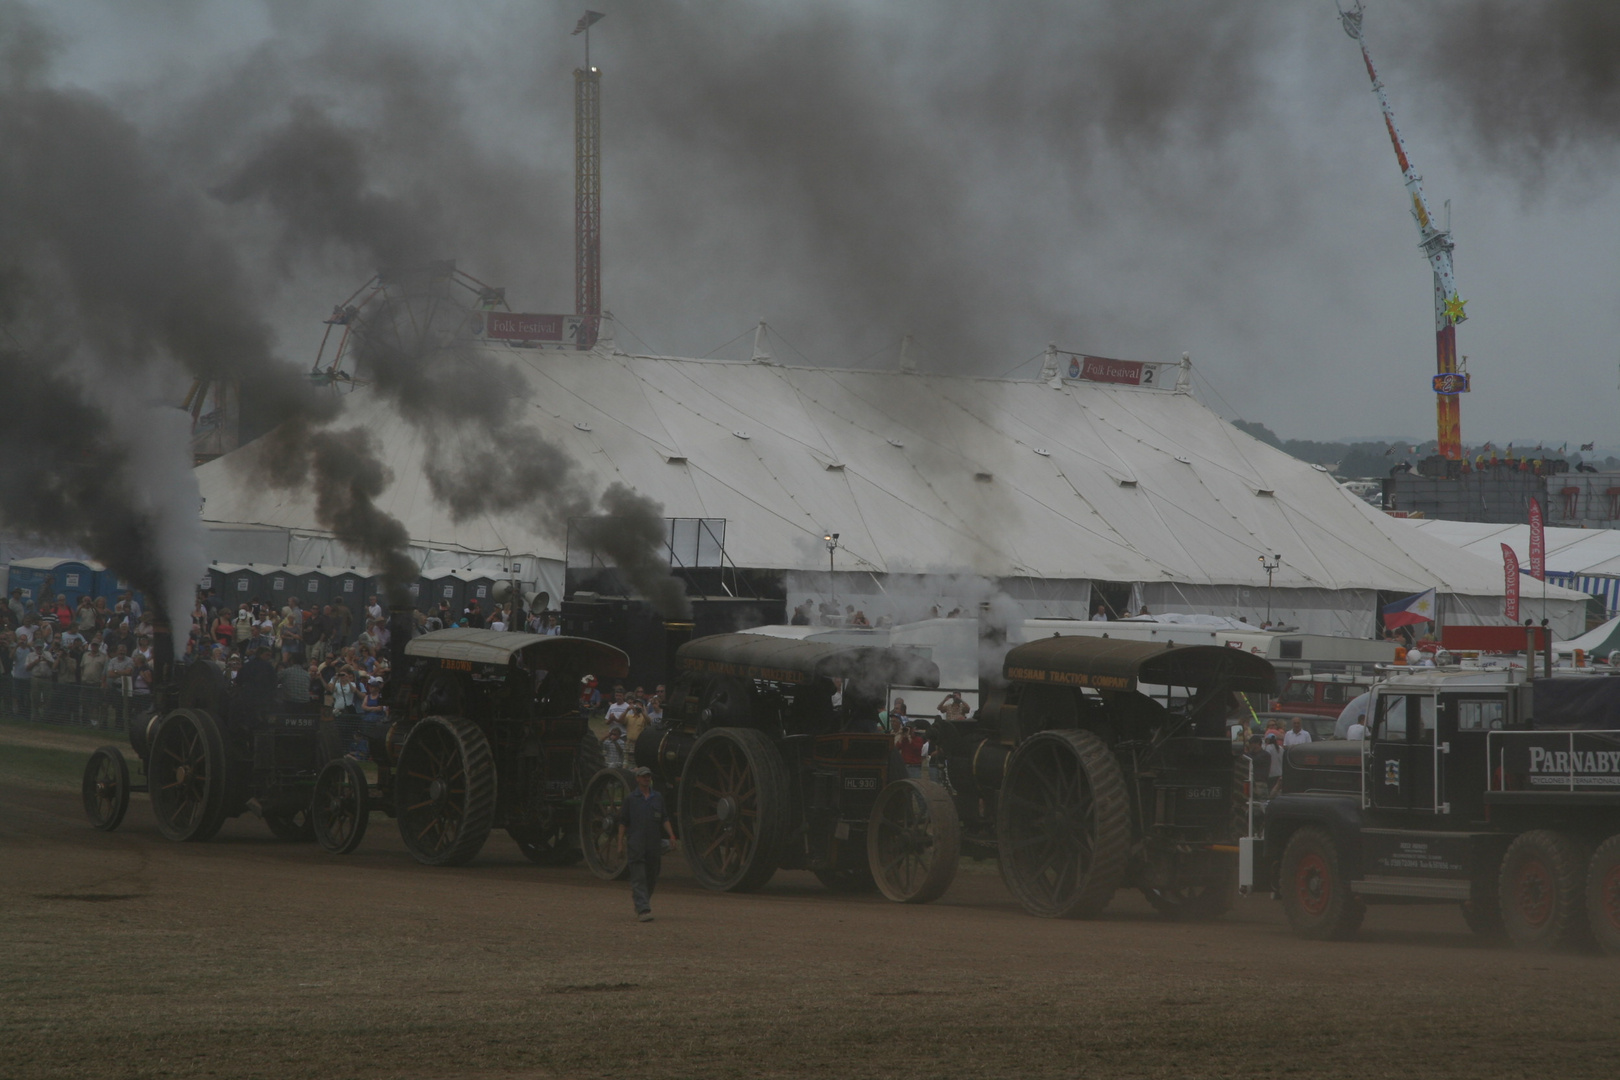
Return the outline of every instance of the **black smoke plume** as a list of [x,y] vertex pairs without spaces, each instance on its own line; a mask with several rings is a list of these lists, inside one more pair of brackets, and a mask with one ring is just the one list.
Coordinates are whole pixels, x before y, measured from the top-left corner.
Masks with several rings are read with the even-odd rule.
[[[6,359],[3,384],[16,416],[31,408],[51,410],[27,421],[29,472],[9,487],[0,518],[6,526],[83,546],[172,610],[189,611],[188,593],[203,569],[195,483],[183,440],[160,462],[149,461],[160,422],[140,420],[139,394],[178,401],[190,380],[234,380],[272,422],[291,421],[303,444],[273,447],[267,478],[288,489],[315,483],[321,522],[350,546],[374,554],[381,570],[403,575],[403,528],[376,509],[373,500],[382,468],[363,441],[312,433],[336,415],[336,401],[319,395],[277,356],[259,297],[215,208],[175,174],[134,125],[97,97],[49,88],[42,81],[48,50],[19,7],[7,6],[0,53],[0,262],[11,276],[8,333],[18,350]],[[400,590],[414,572],[390,581]]]

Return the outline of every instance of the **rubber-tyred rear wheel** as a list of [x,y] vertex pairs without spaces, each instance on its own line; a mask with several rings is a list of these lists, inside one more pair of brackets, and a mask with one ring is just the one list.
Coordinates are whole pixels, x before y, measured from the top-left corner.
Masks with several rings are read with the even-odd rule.
[[1499,876],[1499,898],[1504,925],[1509,938],[1520,947],[1548,951],[1580,948],[1590,942],[1585,886],[1588,858],[1585,847],[1571,835],[1551,830],[1534,830],[1518,836],[1505,852]]
[[1586,892],[1586,908],[1591,931],[1600,949],[1610,955],[1620,955],[1620,834],[1609,838],[1599,845],[1588,864]]
[[1365,905],[1352,892],[1343,871],[1342,861],[1330,834],[1320,828],[1306,827],[1294,833],[1284,851],[1279,870],[1279,885],[1285,913],[1296,932],[1305,937],[1322,940],[1350,938],[1358,930],[1365,914]]

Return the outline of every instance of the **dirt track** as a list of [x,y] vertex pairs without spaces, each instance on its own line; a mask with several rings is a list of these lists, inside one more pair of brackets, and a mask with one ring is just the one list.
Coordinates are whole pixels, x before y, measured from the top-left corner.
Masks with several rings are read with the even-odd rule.
[[1620,1061],[1620,963],[1592,958],[1535,956],[1474,945],[1454,908],[1375,908],[1360,942],[1327,945],[1292,939],[1270,899],[1251,899],[1218,925],[1167,925],[1123,893],[1100,922],[1047,922],[1020,913],[991,869],[965,870],[943,901],[923,909],[828,894],[807,874],[782,874],[756,896],[717,896],[698,889],[676,858],[655,903],[658,922],[634,923],[625,886],[597,882],[582,870],[537,870],[498,832],[471,867],[433,871],[414,864],[383,817],[353,857],[329,858],[313,846],[275,843],[257,820],[238,819],[207,845],[173,845],[156,834],[144,796],[136,795],[122,830],[109,836],[88,828],[73,794],[9,786],[0,797],[0,1076],[419,1077],[1096,1076],[1613,1076]]

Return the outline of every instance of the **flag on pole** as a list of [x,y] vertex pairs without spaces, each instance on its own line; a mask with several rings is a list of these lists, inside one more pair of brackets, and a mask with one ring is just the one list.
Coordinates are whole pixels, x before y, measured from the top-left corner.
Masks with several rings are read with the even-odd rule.
[[1545,539],[1543,515],[1538,499],[1531,498],[1529,505],[1529,559],[1531,576],[1541,581],[1545,582]]
[[604,13],[587,10],[584,15],[580,18],[571,34],[571,36],[580,34],[588,30],[591,25],[605,17]]
[[1406,597],[1382,608],[1385,628],[1392,628],[1425,622],[1434,621],[1437,589],[1432,589]]
[[1517,623],[1519,619],[1520,579],[1520,569],[1516,555],[1508,544],[1502,542],[1501,547],[1504,565],[1505,605],[1504,615],[1510,622]]
[[1590,452],[1595,450],[1595,442],[1588,442],[1580,445],[1580,450],[1584,452]]

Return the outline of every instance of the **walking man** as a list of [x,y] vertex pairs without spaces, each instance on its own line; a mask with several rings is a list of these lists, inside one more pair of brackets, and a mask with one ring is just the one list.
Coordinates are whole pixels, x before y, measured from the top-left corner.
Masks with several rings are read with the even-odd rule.
[[632,899],[639,921],[648,922],[654,920],[649,904],[661,869],[662,842],[666,834],[673,850],[677,843],[672,824],[667,817],[662,794],[653,789],[651,770],[643,765],[635,770],[636,788],[629,793],[619,812],[619,843],[627,854],[630,875]]

